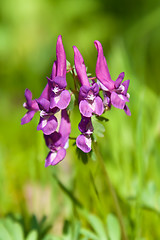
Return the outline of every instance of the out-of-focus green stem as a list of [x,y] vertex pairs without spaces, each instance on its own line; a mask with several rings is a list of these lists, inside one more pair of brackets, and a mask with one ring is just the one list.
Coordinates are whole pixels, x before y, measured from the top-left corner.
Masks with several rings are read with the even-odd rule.
[[116,193],[114,188],[111,182],[105,165],[102,157],[96,144],[95,143],[94,141],[92,146],[99,161],[104,174],[105,179],[111,193],[111,194],[114,204],[118,219],[119,219],[120,226],[121,228],[121,232],[123,240],[128,240],[127,234],[126,233],[122,215],[121,210]]

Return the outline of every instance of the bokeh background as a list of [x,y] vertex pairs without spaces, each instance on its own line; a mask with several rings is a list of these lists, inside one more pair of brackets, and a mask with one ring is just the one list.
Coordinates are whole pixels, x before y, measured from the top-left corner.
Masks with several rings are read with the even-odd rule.
[[[94,40],[99,40],[102,44],[113,81],[115,80],[120,72],[125,71],[125,79],[130,79],[129,93],[131,97],[128,105],[132,113],[131,117],[126,116],[123,111],[113,108],[104,115],[110,120],[104,124],[106,131],[103,138],[98,138],[98,143],[105,165],[117,194],[121,208],[127,233],[130,239],[144,240],[160,238],[160,121],[160,100],[159,96],[160,86],[160,0],[136,0],[132,1],[86,0],[74,1],[57,0],[1,0],[0,7],[0,86],[0,213],[0,217],[3,221],[6,215],[13,221],[19,221],[25,235],[31,230],[36,230],[39,236],[32,239],[40,239],[50,230],[51,236],[45,239],[64,239],[67,234],[74,234],[75,229],[82,231],[77,238],[70,235],[66,239],[97,239],[92,236],[84,238],[84,228],[91,233],[97,233],[97,228],[84,213],[78,212],[76,198],[80,202],[87,213],[92,214],[105,226],[108,214],[116,221],[116,213],[108,188],[104,182],[98,162],[90,158],[87,165],[76,154],[75,148],[71,140],[67,155],[63,162],[54,167],[44,168],[44,161],[48,151],[45,146],[42,133],[35,130],[39,119],[37,115],[28,125],[20,126],[20,120],[25,113],[22,105],[25,100],[24,95],[25,88],[29,88],[32,92],[34,98],[38,98],[46,83],[46,76],[50,75],[53,62],[56,57],[55,47],[58,35],[62,35],[67,58],[73,65],[73,51],[72,46],[76,45],[82,54],[85,62],[88,67],[88,71],[95,75],[95,69],[97,54],[94,44]],[[72,138],[78,134],[77,126],[80,117],[75,110],[72,115]],[[106,238],[114,240],[109,223],[106,233]],[[51,226],[42,231],[42,225],[46,221]],[[1,223],[0,232],[5,231]],[[73,229],[69,233],[67,229]],[[2,240],[11,239],[6,237]],[[46,216],[46,220],[42,217]]]

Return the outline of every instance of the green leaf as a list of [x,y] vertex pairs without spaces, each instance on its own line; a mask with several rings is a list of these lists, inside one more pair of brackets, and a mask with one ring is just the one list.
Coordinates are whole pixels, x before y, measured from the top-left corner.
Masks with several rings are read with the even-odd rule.
[[66,64],[67,68],[66,66],[67,71],[71,69],[72,68],[71,63],[67,60],[66,59]]
[[76,99],[74,94],[71,92],[71,100],[67,108],[67,110],[72,111],[74,108],[75,103],[75,99]]
[[89,212],[84,211],[80,211],[82,215],[86,218],[88,222],[93,229],[97,235],[98,239],[102,240],[106,240],[108,239],[107,236],[104,225],[100,218],[99,218],[95,215],[87,213]]
[[0,225],[0,239],[5,240],[13,240],[13,239],[10,234],[5,227],[2,222],[1,220]]
[[100,239],[94,234],[96,233],[94,233],[89,230],[85,229],[81,229],[80,233],[87,239],[98,240]]
[[24,235],[21,225],[17,222],[16,222],[9,218],[5,218],[7,219],[4,219],[4,225],[14,240],[19,239],[17,240],[22,240],[24,239]]
[[109,214],[107,217],[107,227],[110,240],[120,240],[121,238],[121,232],[119,222],[117,218],[112,214]]
[[109,120],[109,119],[103,116],[96,116],[96,118],[100,121],[104,122],[108,122]]
[[38,240],[38,234],[36,230],[32,230],[28,235],[26,239],[27,240]]
[[104,127],[98,120],[96,116],[93,116],[92,118],[92,122],[94,130],[93,136],[95,141],[97,141],[97,137],[104,137],[104,134],[103,133],[105,132],[105,128]]
[[66,188],[63,183],[59,180],[55,174],[53,174],[54,179],[56,180],[59,186],[63,191],[72,201],[75,205],[81,208],[82,208],[82,205],[77,198],[73,195],[71,191]]

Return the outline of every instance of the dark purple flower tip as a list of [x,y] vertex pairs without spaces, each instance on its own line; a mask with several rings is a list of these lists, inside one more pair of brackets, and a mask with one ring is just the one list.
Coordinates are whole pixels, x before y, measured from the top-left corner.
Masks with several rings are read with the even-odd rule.
[[77,74],[78,77],[80,81],[81,85],[90,86],[90,84],[87,76],[86,67],[84,63],[84,62],[83,58],[81,54],[76,46],[73,46],[74,54],[74,59],[75,67]]
[[79,106],[80,113],[85,117],[91,117],[93,112],[93,109],[90,107],[93,105],[89,104],[89,102],[85,100],[81,100],[83,101],[80,101]]
[[99,87],[97,83],[93,83],[92,87],[91,88],[91,89],[93,92],[95,96],[97,96],[99,92]]
[[124,108],[125,113],[129,116],[131,116],[131,113],[127,105],[125,105]]
[[45,161],[45,167],[47,167],[51,165],[55,165],[57,164],[65,158],[66,154],[66,150],[63,148],[62,148],[57,151],[53,151],[55,152],[50,151]]
[[83,152],[87,153],[91,151],[91,137],[89,135],[85,135],[81,134],[83,135],[79,135],[76,140],[76,144],[78,148],[80,148]]
[[101,81],[104,86],[110,90],[114,89],[114,82],[111,78],[108,68],[106,60],[103,53],[103,49],[101,44],[100,42],[96,40],[94,43],[96,48],[98,52],[96,67],[96,75],[98,80]]
[[118,94],[114,92],[112,92],[111,95],[111,104],[115,107],[120,109],[124,109],[125,103],[129,101],[128,98],[121,94]]
[[58,123],[56,117],[52,115],[53,116],[48,117],[50,116],[47,117],[47,116],[43,118],[41,117],[40,116],[40,121],[37,127],[38,132],[40,130],[42,130],[45,135],[49,135],[53,133],[56,129],[58,125]]
[[[56,150],[55,143],[57,143],[61,138],[61,134],[58,132],[57,131],[53,132],[53,133],[49,135],[45,135],[44,133],[44,136],[45,142],[48,148],[53,151]],[[57,146],[59,146],[58,144]]]
[[52,90],[53,92],[54,90],[54,88],[57,87],[61,90],[66,88],[67,84],[66,79],[65,77],[57,76],[53,79],[51,79],[47,77],[48,81],[48,83],[50,87]]
[[124,72],[123,72],[121,73],[120,73],[116,81],[115,82],[115,88],[117,89],[120,85],[124,78]]
[[66,76],[66,57],[62,41],[62,37],[63,36],[59,35],[57,40],[56,49],[56,56],[57,60],[56,71],[56,76],[66,77],[64,76]]
[[49,112],[50,104],[50,103],[47,99],[43,98],[40,98],[36,100],[40,109],[40,110],[44,110],[45,112]]
[[35,113],[35,111],[33,110],[29,111],[28,111],[21,120],[21,125],[25,124],[31,121]]
[[129,86],[130,80],[127,80],[125,81],[121,84],[125,87],[124,88],[123,94],[126,95],[127,95],[128,88]]
[[83,117],[82,115],[82,118],[78,126],[79,129],[81,133],[86,134],[90,134],[88,135],[92,134],[94,129],[91,121],[91,118],[87,117]]

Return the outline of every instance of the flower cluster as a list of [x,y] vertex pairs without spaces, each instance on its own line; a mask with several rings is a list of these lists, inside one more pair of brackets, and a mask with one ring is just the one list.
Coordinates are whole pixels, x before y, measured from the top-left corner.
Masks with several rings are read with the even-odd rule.
[[[88,77],[83,58],[77,47],[73,45],[74,55],[74,67],[70,67],[69,71],[67,71],[66,57],[62,41],[61,35],[59,35],[57,40],[56,49],[56,61],[54,61],[51,76],[47,78],[47,83],[41,95],[38,99],[32,100],[32,92],[28,89],[25,90],[25,95],[26,101],[23,105],[28,111],[21,120],[22,125],[31,121],[36,112],[40,112],[40,120],[37,127],[37,130],[42,130],[46,144],[50,151],[45,161],[45,167],[51,165],[55,165],[65,158],[69,137],[71,130],[71,124],[69,118],[69,108],[67,108],[71,100],[71,95],[78,91],[78,97],[77,101],[79,106],[79,110],[81,115],[81,120],[78,126],[79,130],[81,133],[76,139],[76,144],[79,149],[86,153],[91,152],[92,135],[94,131],[92,120],[93,115],[98,116],[102,115],[106,110],[110,109],[112,104],[115,108],[123,109],[127,115],[131,115],[130,111],[126,104],[129,100],[129,95],[127,92],[129,84],[129,80],[127,80],[122,83],[124,76],[123,72],[119,75],[116,81],[112,81],[108,68],[106,60],[103,54],[103,49],[101,44],[98,40],[94,42],[98,53],[96,68],[96,77]],[[74,79],[78,80],[80,84],[80,90],[75,83],[75,89],[67,89],[66,73],[70,72],[74,75]],[[59,119],[56,117],[58,112],[60,112],[61,118],[59,125],[58,123]],[[99,94],[101,90],[103,93],[103,100]]]

